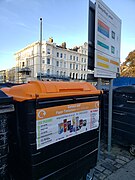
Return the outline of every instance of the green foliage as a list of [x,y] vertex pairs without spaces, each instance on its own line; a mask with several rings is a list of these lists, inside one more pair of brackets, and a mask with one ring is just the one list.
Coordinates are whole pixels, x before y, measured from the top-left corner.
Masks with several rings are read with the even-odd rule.
[[125,61],[126,62],[122,62],[124,63],[121,65],[121,76],[131,77],[135,77],[135,50],[131,52],[130,52],[127,57]]

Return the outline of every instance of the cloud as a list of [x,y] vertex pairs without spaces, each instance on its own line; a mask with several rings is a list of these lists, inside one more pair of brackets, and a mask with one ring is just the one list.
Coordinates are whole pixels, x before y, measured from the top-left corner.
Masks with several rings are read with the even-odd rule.
[[0,12],[0,18],[1,16],[4,17],[2,16],[8,17],[6,16],[14,18],[18,18],[20,16],[18,14],[10,10],[3,6],[0,6],[0,10],[1,14]]
[[[20,26],[26,29],[27,28],[29,28],[25,23],[21,22],[19,14],[14,12],[10,10],[5,7],[2,7],[1,5],[0,9],[0,13],[1,11],[0,16],[0,22],[5,24],[8,25],[15,25]],[[3,0],[9,2],[13,1],[15,0]]]
[[12,23],[22,27],[27,28],[29,28],[27,25],[21,22],[16,22],[18,23]]

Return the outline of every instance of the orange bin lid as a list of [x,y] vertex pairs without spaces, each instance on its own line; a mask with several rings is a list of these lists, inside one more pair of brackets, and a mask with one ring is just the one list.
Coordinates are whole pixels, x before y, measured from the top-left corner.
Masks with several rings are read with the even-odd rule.
[[12,96],[14,100],[19,101],[32,100],[30,99],[51,98],[58,97],[82,95],[99,95],[101,91],[96,89],[94,86],[87,82],[56,82],[50,81],[52,82],[36,81],[31,81],[26,84],[25,84],[14,86],[10,88],[2,88],[1,90],[4,92],[8,95]]

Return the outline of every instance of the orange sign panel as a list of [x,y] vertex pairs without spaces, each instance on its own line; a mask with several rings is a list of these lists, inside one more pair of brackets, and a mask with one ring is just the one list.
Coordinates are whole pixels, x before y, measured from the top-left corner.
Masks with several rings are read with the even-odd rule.
[[44,147],[57,142],[79,134],[84,133],[93,129],[94,129],[98,128],[99,122],[99,101],[94,101],[96,102],[91,102],[72,104],[54,107],[45,108],[36,110],[36,133],[37,149]]

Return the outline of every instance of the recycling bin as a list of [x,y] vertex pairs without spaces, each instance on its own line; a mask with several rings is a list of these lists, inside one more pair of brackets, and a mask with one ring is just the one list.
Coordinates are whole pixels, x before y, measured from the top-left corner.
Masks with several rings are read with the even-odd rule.
[[13,101],[12,97],[7,96],[5,93],[0,90],[0,179],[4,180],[5,179],[8,177],[8,127],[9,113],[10,113],[15,110],[14,109]]
[[117,138],[117,142],[118,140],[120,144],[121,143],[126,146],[133,145],[131,144],[135,145],[135,107],[135,86],[123,86],[115,89],[114,94],[114,99],[113,118],[113,131],[115,139]]
[[12,122],[9,126],[10,136],[9,146],[10,154],[10,159],[9,164],[11,173],[16,180],[24,180],[50,179],[54,180],[59,179],[78,179],[89,172],[89,170],[95,166],[97,162],[98,141],[99,115],[100,91],[89,83],[83,82],[54,82],[32,81],[27,84],[16,86],[9,88],[1,89],[7,94],[13,96],[15,108],[14,114],[12,118]]
[[[135,145],[135,110],[134,112],[135,106],[135,86],[120,86],[122,87],[115,88],[113,91],[113,98],[112,117],[112,137],[115,142],[122,145],[126,146]],[[102,116],[104,120],[104,127],[105,136],[107,135],[108,125],[108,98],[109,94],[108,91],[105,91],[103,97],[103,114]]]

